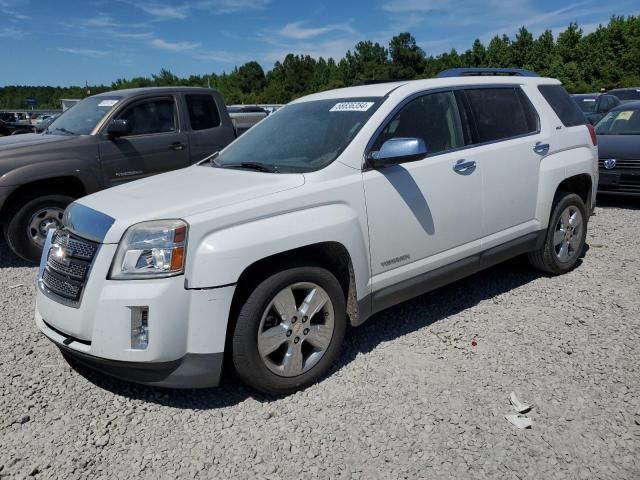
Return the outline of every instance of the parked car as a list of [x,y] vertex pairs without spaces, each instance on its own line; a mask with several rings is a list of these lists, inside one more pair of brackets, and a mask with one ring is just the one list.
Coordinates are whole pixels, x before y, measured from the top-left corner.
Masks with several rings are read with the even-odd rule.
[[26,134],[35,132],[35,127],[28,124],[15,122],[8,122],[0,119],[0,136],[6,136]]
[[239,135],[243,134],[250,128],[263,119],[267,117],[268,113],[266,110],[258,106],[244,105],[233,105],[228,107],[228,111],[232,116],[232,120],[238,134]]
[[620,100],[615,95],[594,93],[592,94],[575,94],[571,96],[578,105],[590,123],[594,125],[609,111],[616,106],[620,104]]
[[599,191],[603,193],[623,195],[640,195],[640,101],[622,104],[610,111],[596,126],[599,142]]
[[51,124],[44,133],[0,138],[0,217],[6,242],[16,254],[30,261],[38,261],[48,230],[61,226],[64,208],[75,199],[96,191],[159,173],[186,167],[221,149],[235,139],[236,135],[222,97],[218,92],[203,88],[168,87],[122,90],[88,97],[64,113]]
[[609,91],[605,93],[616,96],[621,102],[625,102],[636,101],[640,100],[640,87],[633,87],[631,88],[621,88],[609,90]]
[[1,120],[5,122],[17,122],[17,118],[15,114],[14,113],[6,112],[0,112],[0,120]]
[[219,384],[225,354],[245,383],[270,394],[285,394],[309,385],[327,372],[339,353],[347,324],[359,325],[376,312],[517,255],[528,253],[533,266],[555,276],[573,270],[583,252],[589,215],[594,204],[598,170],[595,132],[558,81],[544,77],[496,76],[451,77],[363,86],[323,92],[298,99],[265,119],[218,154],[197,165],[87,196],[68,207],[61,230],[49,232],[38,276],[35,320],[39,329],[65,353],[103,372],[145,384],[175,387],[207,387]]
[[40,121],[36,123],[36,132],[41,133],[45,131],[61,114],[62,113],[59,113],[55,114],[44,116],[46,118],[39,119]]

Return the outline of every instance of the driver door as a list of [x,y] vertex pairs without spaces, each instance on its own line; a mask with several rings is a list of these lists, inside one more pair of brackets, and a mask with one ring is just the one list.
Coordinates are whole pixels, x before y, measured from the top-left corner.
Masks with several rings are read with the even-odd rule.
[[162,96],[160,97],[149,97],[135,102],[127,106],[114,117],[118,119],[127,120],[131,129],[130,134],[122,137],[112,138],[105,133],[99,147],[105,186],[109,187],[140,178],[188,166],[189,162],[189,150],[187,134],[181,130],[176,102],[174,96]]
[[465,110],[459,108],[456,95],[451,91],[423,94],[407,102],[388,122],[373,144],[372,151],[378,150],[384,141],[394,138],[419,138],[424,141],[428,152],[423,159],[378,169],[367,169],[363,174],[369,227],[373,298],[376,303],[376,293],[391,288],[394,297],[401,300],[413,296],[401,292],[404,284],[409,290],[418,283],[423,274],[471,256],[480,251],[483,217],[481,165],[470,168],[459,166],[466,164],[464,146],[471,142]]

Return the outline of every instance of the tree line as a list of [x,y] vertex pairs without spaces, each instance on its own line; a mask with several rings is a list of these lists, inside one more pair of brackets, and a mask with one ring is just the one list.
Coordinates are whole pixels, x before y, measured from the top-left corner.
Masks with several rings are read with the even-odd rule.
[[339,60],[289,54],[266,73],[258,62],[252,61],[235,68],[230,73],[197,75],[181,78],[164,69],[150,77],[137,77],[129,79],[118,79],[110,85],[59,87],[35,86],[12,86],[0,87],[0,109],[24,109],[26,97],[36,97],[38,108],[59,108],[61,98],[83,98],[88,95],[116,89],[157,86],[174,86],[179,85],[209,87],[220,90],[228,104],[285,103],[309,93],[372,81],[429,78],[446,69],[458,67],[506,67],[531,69],[541,75],[560,79],[568,90],[574,93],[593,92],[616,87],[640,86],[640,16],[613,16],[608,23],[585,35],[577,23],[572,23],[556,37],[550,29],[536,37],[523,26],[512,39],[506,35],[495,35],[486,46],[477,38],[470,48],[461,53],[454,49],[436,56],[427,54],[416,42],[414,37],[407,32],[394,36],[386,47],[373,41],[360,41]]

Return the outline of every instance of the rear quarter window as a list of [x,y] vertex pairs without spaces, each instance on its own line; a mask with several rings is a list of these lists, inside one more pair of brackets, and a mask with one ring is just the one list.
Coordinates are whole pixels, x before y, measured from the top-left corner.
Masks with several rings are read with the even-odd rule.
[[221,121],[217,106],[213,96],[205,94],[193,94],[189,95],[185,95],[191,128],[195,131],[213,128],[219,126]]
[[482,88],[465,90],[465,94],[472,113],[476,129],[476,136],[475,143],[482,143],[501,140],[531,134],[538,131],[538,118],[537,113],[524,93],[519,87],[506,88]]
[[540,85],[538,89],[559,118],[565,127],[569,127],[587,124],[586,117],[580,109],[561,85]]

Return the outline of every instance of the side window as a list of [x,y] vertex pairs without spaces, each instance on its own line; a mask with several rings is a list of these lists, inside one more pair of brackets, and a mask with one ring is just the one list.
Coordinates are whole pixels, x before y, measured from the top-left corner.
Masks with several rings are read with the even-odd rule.
[[191,128],[195,131],[213,128],[219,126],[221,122],[217,106],[212,95],[198,94],[196,95],[186,95],[185,97],[187,105]]
[[500,140],[535,133],[538,129],[538,117],[533,107],[526,96],[519,87],[514,88],[494,88],[472,89],[465,90],[466,97],[473,115],[477,132],[476,144]]
[[403,107],[392,119],[380,134],[373,146],[374,151],[379,150],[383,143],[392,138],[400,138],[404,137],[419,138],[424,141],[429,155],[465,146],[462,124],[455,97],[452,91],[424,95],[413,100]]
[[586,117],[576,104],[572,100],[564,88],[560,85],[539,85],[539,90],[561,121],[565,127],[584,125],[587,123]]
[[143,100],[126,109],[118,118],[128,121],[131,128],[131,135],[143,135],[159,133],[173,132],[177,130],[176,109],[174,100],[167,98],[157,99]]

